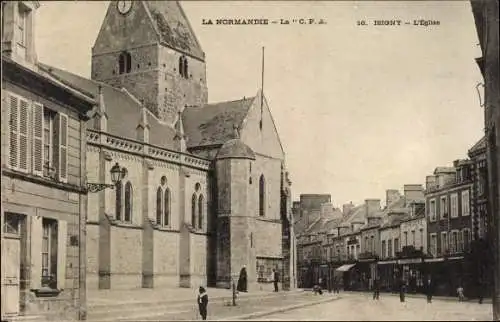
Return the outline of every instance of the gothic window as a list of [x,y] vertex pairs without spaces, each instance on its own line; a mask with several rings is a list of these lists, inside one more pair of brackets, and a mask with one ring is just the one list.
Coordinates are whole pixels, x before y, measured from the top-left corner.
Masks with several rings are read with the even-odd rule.
[[204,220],[203,213],[204,208],[203,205],[204,199],[203,195],[200,195],[198,199],[198,228],[201,229],[203,225],[203,218]]
[[163,201],[163,192],[161,187],[160,186],[157,190],[156,203],[156,208],[157,206],[156,213],[156,222],[158,225],[162,225],[162,217],[163,213],[162,209]]
[[169,225],[170,211],[170,190],[167,188],[166,187],[164,194],[164,226],[168,226]]
[[125,204],[124,221],[129,222],[131,222],[132,210],[132,201],[133,195],[132,186],[130,182],[130,181],[126,183],[125,188],[124,198]]
[[184,64],[183,68],[184,68],[183,72],[183,76],[186,78],[188,78],[188,62],[186,58],[184,56]]
[[120,182],[119,181],[116,185],[116,194],[115,199],[116,197],[115,206],[115,218],[120,221],[122,218],[121,219],[122,200],[122,183]]
[[191,220],[191,224],[193,227],[194,228],[196,224],[196,209],[197,199],[196,194],[193,194],[192,199],[191,208],[192,206]]
[[119,56],[119,74],[128,73],[131,71],[131,57],[130,53],[126,52],[122,52]]
[[260,216],[264,216],[265,214],[265,180],[264,175],[262,175],[260,176],[259,185],[259,214]]
[[184,68],[184,62],[183,57],[179,57],[179,65],[178,67],[179,73],[182,77],[183,76]]

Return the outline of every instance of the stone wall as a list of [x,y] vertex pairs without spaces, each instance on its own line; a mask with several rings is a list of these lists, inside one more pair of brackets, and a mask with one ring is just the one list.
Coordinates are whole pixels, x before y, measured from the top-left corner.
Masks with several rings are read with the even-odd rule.
[[154,276],[154,288],[163,287],[177,287],[179,283],[179,269],[178,265],[179,251],[179,235],[177,232],[173,232],[158,230],[154,230]]

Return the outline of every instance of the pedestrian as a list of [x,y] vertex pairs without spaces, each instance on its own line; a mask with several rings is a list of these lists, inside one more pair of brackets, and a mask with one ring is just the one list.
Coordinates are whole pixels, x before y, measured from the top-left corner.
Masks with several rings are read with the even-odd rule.
[[478,289],[479,295],[478,293],[479,300],[479,304],[482,304],[483,302],[483,282],[481,278],[478,283]]
[[244,264],[242,268],[240,271],[239,280],[238,278],[237,287],[237,291],[240,292],[247,292],[247,276],[246,267]]
[[459,302],[460,302],[464,301],[465,297],[464,296],[464,290],[462,286],[460,284],[458,288],[457,287],[457,292],[459,300]]
[[279,272],[275,269],[273,269],[273,280],[274,288],[274,292],[278,292],[279,291],[278,288],[279,276]]
[[373,300],[379,300],[380,286],[380,282],[378,277],[373,280],[373,289],[374,291],[373,296]]
[[403,303],[405,302],[405,294],[406,288],[405,281],[402,279],[401,278],[399,288],[400,302]]
[[432,298],[434,290],[434,282],[430,275],[429,275],[426,281],[425,286],[425,291],[427,299],[427,303],[432,303]]
[[208,296],[204,287],[200,286],[199,289],[199,294],[197,300],[198,304],[199,312],[202,318],[202,320],[206,320],[207,318],[208,297]]

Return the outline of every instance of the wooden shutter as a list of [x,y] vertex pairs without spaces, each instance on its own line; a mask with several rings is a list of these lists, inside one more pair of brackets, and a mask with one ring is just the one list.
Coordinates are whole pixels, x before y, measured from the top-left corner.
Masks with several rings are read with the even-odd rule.
[[41,289],[42,265],[42,248],[43,230],[43,226],[42,222],[43,218],[39,216],[31,216],[30,239],[30,246],[31,250],[30,255],[31,260],[30,273],[30,289]]
[[59,123],[60,127],[59,128],[59,134],[60,138],[59,147],[59,180],[67,183],[68,171],[68,158],[67,154],[68,146],[68,115],[61,113],[59,113],[60,122]]
[[66,256],[68,240],[67,233],[67,221],[58,221],[57,248],[57,287],[60,291],[65,288],[66,274]]
[[44,117],[43,105],[34,102],[33,107],[33,173],[37,175],[43,175],[44,164],[43,155],[43,115]]
[[9,121],[10,142],[9,151],[9,166],[13,168],[17,168],[19,163],[18,155],[19,151],[19,133],[19,101],[17,97],[12,95],[9,95],[8,99],[10,120]]
[[30,153],[29,144],[29,138],[28,134],[29,130],[29,117],[30,113],[29,102],[23,99],[19,99],[19,106],[19,170],[24,171],[28,171],[30,162],[29,161],[29,151]]

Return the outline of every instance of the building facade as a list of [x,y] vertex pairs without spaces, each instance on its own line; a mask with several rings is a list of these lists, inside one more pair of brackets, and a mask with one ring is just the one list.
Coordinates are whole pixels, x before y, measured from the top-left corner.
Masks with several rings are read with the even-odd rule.
[[499,69],[499,29],[498,25],[499,17],[499,1],[473,0],[471,4],[482,54],[482,56],[476,60],[484,79],[484,102],[480,102],[484,109],[487,165],[488,169],[488,188],[489,210],[487,242],[490,246],[490,256],[493,260],[492,278],[494,287],[493,298],[493,320],[500,320],[500,256],[498,251],[500,243],[500,148],[500,116]]
[[2,320],[20,315],[33,316],[55,316],[60,319],[74,319],[79,317],[81,309],[85,304],[85,218],[87,201],[85,149],[86,141],[87,113],[97,104],[92,95],[61,82],[43,71],[37,61],[34,39],[36,11],[39,6],[38,1],[2,2],[2,142],[1,265],[1,308]]
[[465,271],[463,265],[464,253],[470,249],[470,243],[472,239],[471,203],[472,175],[472,162],[468,160],[456,160],[453,167],[441,168],[436,168],[434,175],[427,177],[426,188],[427,224],[429,252],[435,259],[428,266],[428,273],[432,274],[437,284],[437,294],[453,295],[459,283],[464,283]]

